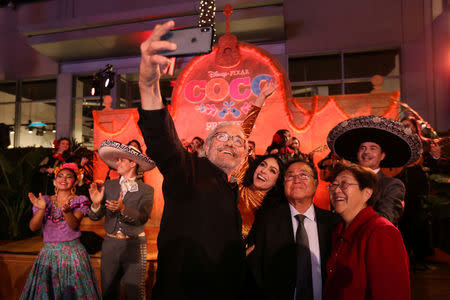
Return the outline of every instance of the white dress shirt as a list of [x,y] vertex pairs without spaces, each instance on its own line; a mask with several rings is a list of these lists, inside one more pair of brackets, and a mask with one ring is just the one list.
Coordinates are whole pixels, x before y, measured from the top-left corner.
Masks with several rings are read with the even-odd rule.
[[[320,254],[319,241],[317,223],[314,207],[311,203],[311,205],[303,215],[307,218],[304,219],[304,226],[308,236],[308,241],[310,250],[312,273],[312,279],[314,300],[322,300],[322,286],[321,265]],[[295,207],[289,204],[290,209],[293,228],[294,238],[295,240],[296,231],[297,233],[298,222],[295,216],[299,214]],[[294,300],[296,296],[294,292]]]

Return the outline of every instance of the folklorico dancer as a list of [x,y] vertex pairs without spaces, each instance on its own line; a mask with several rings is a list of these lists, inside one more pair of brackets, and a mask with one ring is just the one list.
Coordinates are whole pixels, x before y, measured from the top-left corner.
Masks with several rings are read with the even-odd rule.
[[81,178],[81,173],[75,163],[66,163],[55,168],[55,195],[50,196],[39,194],[38,198],[33,193],[28,194],[33,206],[33,215],[29,225],[31,230],[35,231],[42,228],[44,246],[39,253],[27,280],[20,299],[101,299],[96,280],[94,270],[89,259],[88,253],[79,240],[81,234],[79,227],[81,220],[89,210],[90,199],[83,195],[79,196],[75,194],[75,185]]

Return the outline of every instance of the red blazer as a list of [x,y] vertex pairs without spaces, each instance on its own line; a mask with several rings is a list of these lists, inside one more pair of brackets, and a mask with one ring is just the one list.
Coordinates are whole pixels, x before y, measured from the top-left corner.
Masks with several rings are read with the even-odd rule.
[[400,232],[386,219],[377,215],[371,207],[367,207],[357,215],[348,228],[344,229],[343,221],[335,228],[332,237],[332,252],[327,264],[327,279],[324,289],[324,299],[410,299],[409,262]]

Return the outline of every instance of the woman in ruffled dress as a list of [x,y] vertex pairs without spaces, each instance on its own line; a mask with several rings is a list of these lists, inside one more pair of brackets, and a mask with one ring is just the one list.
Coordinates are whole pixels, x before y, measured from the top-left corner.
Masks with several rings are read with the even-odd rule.
[[94,272],[88,254],[79,239],[81,235],[79,228],[81,219],[86,215],[89,209],[90,201],[86,196],[77,196],[74,188],[80,173],[76,163],[66,163],[55,169],[55,195],[50,196],[39,194],[39,198],[29,192],[29,198],[33,205],[33,216],[29,224],[31,230],[36,231],[42,228],[44,245],[39,254],[31,270],[20,299],[97,299],[101,298]]

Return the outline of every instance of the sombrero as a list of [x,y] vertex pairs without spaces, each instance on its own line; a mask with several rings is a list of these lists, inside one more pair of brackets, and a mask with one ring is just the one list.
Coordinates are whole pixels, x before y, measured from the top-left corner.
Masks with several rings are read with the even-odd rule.
[[385,158],[380,163],[381,167],[399,167],[410,164],[418,160],[422,151],[422,145],[418,135],[414,133],[411,129],[406,127],[399,122],[387,118],[376,116],[360,116],[343,121],[334,127],[329,133],[327,139],[328,145],[332,152],[340,157],[358,163],[357,154],[360,144],[364,142],[373,142],[379,145],[385,154]]
[[138,168],[139,171],[147,171],[152,169],[155,167],[155,163],[148,157],[144,155],[135,148],[131,146],[128,146],[118,142],[110,140],[105,140],[100,144],[98,151],[100,158],[110,167],[116,169],[117,158],[126,158],[137,163],[139,167]]

